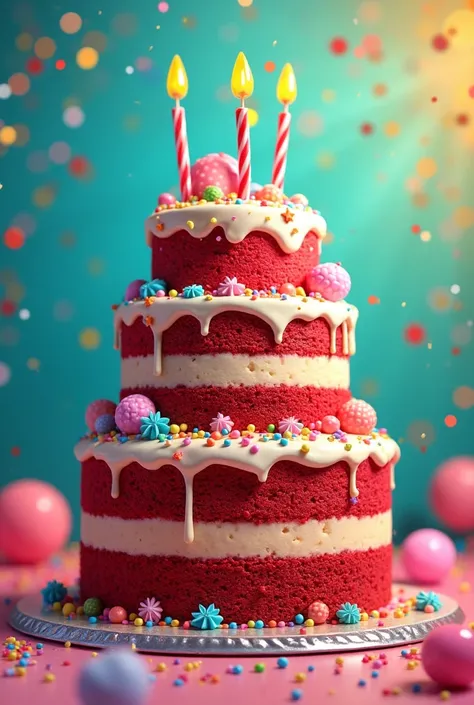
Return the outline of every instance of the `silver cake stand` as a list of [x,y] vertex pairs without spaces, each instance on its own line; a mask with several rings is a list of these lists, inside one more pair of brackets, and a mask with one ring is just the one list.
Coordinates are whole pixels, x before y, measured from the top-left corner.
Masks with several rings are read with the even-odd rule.
[[[116,625],[99,622],[95,625],[80,620],[70,621],[60,613],[43,611],[40,596],[25,597],[18,602],[9,619],[10,626],[17,630],[38,640],[69,641],[75,645],[101,648],[134,643],[138,651],[158,653],[208,655],[270,655],[318,653],[378,649],[394,646],[401,646],[422,641],[430,631],[442,624],[463,622],[464,616],[462,610],[453,598],[439,594],[443,607],[437,612],[429,614],[413,610],[403,618],[388,617],[383,619],[383,626],[378,626],[378,620],[373,618],[355,625],[324,625],[306,628],[306,634],[300,634],[300,626],[281,628],[215,630],[209,631],[164,627],[141,627]],[[412,586],[394,584],[394,595],[402,588],[410,595],[418,592]]]

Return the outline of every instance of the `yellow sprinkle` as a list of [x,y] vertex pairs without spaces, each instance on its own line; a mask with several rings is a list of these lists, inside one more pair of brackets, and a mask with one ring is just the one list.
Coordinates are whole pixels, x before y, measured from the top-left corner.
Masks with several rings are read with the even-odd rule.
[[128,618],[129,623],[130,622],[134,622],[135,618],[136,620],[138,616],[136,613],[131,613]]
[[372,610],[370,614],[371,617],[376,618],[378,619],[380,615],[378,610]]
[[71,648],[71,643],[70,641],[66,641],[64,645],[66,649],[67,648]]
[[212,301],[213,299],[212,295],[209,294],[205,296],[205,300],[208,301]]
[[52,607],[53,611],[61,611],[62,609],[62,607],[61,602],[54,602]]
[[252,290],[248,288],[247,287],[244,291],[244,294],[247,296],[251,296],[252,294]]
[[335,663],[340,666],[342,666],[344,663],[344,658],[342,657],[338,657],[335,659]]
[[413,654],[418,654],[419,652],[419,648],[417,647],[411,647],[410,649],[410,653]]
[[16,642],[16,638],[13,636],[9,636],[11,637],[7,637],[6,641],[5,639],[5,644],[15,644]]
[[302,672],[300,672],[295,674],[295,681],[298,682],[304,682],[306,679],[306,674]]
[[440,698],[442,701],[446,701],[450,699],[451,697],[451,692],[447,690],[444,690],[440,692]]
[[397,686],[392,689],[392,694],[395,695],[400,695],[402,691],[400,687]]
[[197,433],[197,434],[199,438],[203,438],[205,434],[206,433],[202,430],[199,430]]
[[161,662],[159,663],[158,663],[155,669],[156,672],[163,672],[167,670],[167,666],[165,663]]
[[348,443],[347,442],[344,446],[344,450],[348,452],[352,449],[352,444]]
[[408,661],[407,666],[407,670],[415,670],[418,664],[418,662],[416,661]]
[[98,652],[91,652],[91,656],[92,658],[96,658],[98,656]]
[[52,673],[45,673],[43,677],[43,681],[47,683],[49,683],[54,682],[56,678],[54,674]]
[[193,230],[195,226],[193,221],[189,220],[186,223],[189,229]]
[[186,432],[188,428],[187,424],[183,423],[179,425],[180,431]]
[[7,656],[7,660],[14,661],[18,660],[17,659],[17,655],[15,651],[10,651]]
[[178,295],[178,294],[177,290],[173,289],[172,288],[169,292],[169,296],[172,298],[176,298]]
[[304,296],[302,299],[303,302],[307,302],[308,301],[308,297]]
[[192,436],[191,434],[192,439],[197,439],[199,437],[197,432],[192,432]]
[[175,434],[179,433],[180,429],[180,427],[176,424],[171,424],[170,427],[170,433]]
[[144,622],[142,618],[138,617],[134,620],[134,624],[136,627],[140,627],[143,626]]
[[289,431],[285,431],[283,435],[283,437],[287,439],[291,439],[292,437],[292,433]]
[[301,447],[301,452],[306,454],[307,453],[310,451],[310,447],[307,443],[303,443]]
[[25,676],[26,674],[26,668],[21,666],[17,666],[15,669],[15,674],[18,676]]
[[334,442],[335,441],[335,437],[333,435],[329,435],[327,440],[330,442]]
[[188,672],[194,670],[194,664],[191,662],[190,662],[186,664],[185,663],[184,670]]
[[213,217],[210,219],[210,223],[213,224],[217,223],[217,218]]
[[400,609],[395,609],[393,615],[396,618],[401,618],[403,617],[405,613]]
[[301,431],[301,435],[309,435],[310,433],[310,429],[306,427],[304,427]]
[[264,219],[265,222],[267,222],[271,220],[270,216],[266,216]]
[[459,587],[459,591],[462,593],[467,593],[471,591],[471,585],[468,581],[464,581],[460,583]]
[[255,628],[255,621],[251,620],[250,619],[247,623],[247,626],[250,628]]
[[74,604],[70,603],[66,603],[62,608],[62,614],[67,617],[68,616],[72,613],[75,612],[75,608]]
[[172,620],[171,623],[171,627],[179,627],[180,625],[180,624],[179,620]]
[[296,292],[295,292],[297,296],[306,296],[306,293],[303,287],[299,286],[300,287],[296,287]]
[[362,622],[363,621],[368,621],[369,616],[368,613],[364,612],[362,612],[360,616]]
[[308,618],[304,623],[305,626],[308,627],[313,627],[314,625],[314,620],[310,618]]
[[131,649],[132,651],[136,651],[137,647],[135,643],[132,643],[131,645]]
[[248,424],[247,429],[250,433],[254,433],[256,428],[254,424]]

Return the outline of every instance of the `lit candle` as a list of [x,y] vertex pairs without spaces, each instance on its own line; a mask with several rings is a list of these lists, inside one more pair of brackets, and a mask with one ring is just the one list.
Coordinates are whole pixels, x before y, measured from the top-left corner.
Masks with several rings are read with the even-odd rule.
[[175,55],[170,66],[167,78],[167,90],[169,97],[176,101],[175,106],[172,111],[175,141],[180,185],[181,197],[183,201],[188,201],[191,197],[191,174],[187,133],[185,109],[180,105],[180,101],[187,95],[188,89],[188,81],[185,69],[180,56]]
[[248,199],[250,196],[251,172],[250,161],[250,133],[248,115],[248,111],[245,105],[245,99],[251,96],[253,92],[254,84],[252,73],[244,53],[240,52],[236,60],[232,74],[231,87],[233,95],[241,100],[241,105],[236,111],[239,181],[238,194],[239,198]]
[[279,113],[278,122],[277,138],[273,166],[272,183],[283,191],[286,168],[289,140],[291,117],[289,110],[289,105],[293,103],[297,95],[297,86],[293,68],[288,62],[283,68],[277,84],[277,98],[283,106],[283,111]]

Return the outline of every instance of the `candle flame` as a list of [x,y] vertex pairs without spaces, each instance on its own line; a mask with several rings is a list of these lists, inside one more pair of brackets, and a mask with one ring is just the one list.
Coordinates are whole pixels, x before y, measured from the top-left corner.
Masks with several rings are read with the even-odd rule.
[[297,87],[295,75],[291,63],[286,63],[281,72],[277,85],[277,92],[276,90],[277,99],[285,106],[293,103],[297,96]]
[[254,82],[251,70],[247,60],[243,52],[239,52],[233,69],[231,81],[231,89],[234,96],[243,100],[251,96],[254,88]]
[[179,55],[175,55],[172,60],[168,73],[167,80],[167,91],[170,98],[177,100],[181,100],[187,95],[188,89],[188,81],[186,72],[182,61]]

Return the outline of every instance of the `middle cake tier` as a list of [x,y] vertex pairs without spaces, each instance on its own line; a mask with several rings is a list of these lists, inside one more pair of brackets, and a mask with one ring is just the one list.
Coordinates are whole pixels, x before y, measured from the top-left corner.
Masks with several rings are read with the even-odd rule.
[[229,415],[239,429],[253,423],[258,431],[293,415],[306,424],[336,413],[351,396],[349,388],[349,356],[355,352],[355,328],[358,310],[344,301],[334,303],[309,297],[290,297],[286,298],[242,296],[221,297],[201,296],[190,299],[182,297],[139,300],[122,304],[115,311],[116,346],[121,348],[121,398],[136,393],[143,393],[152,400],[163,416],[169,416],[173,423],[186,423],[189,428],[207,428],[212,418],[219,412]]

